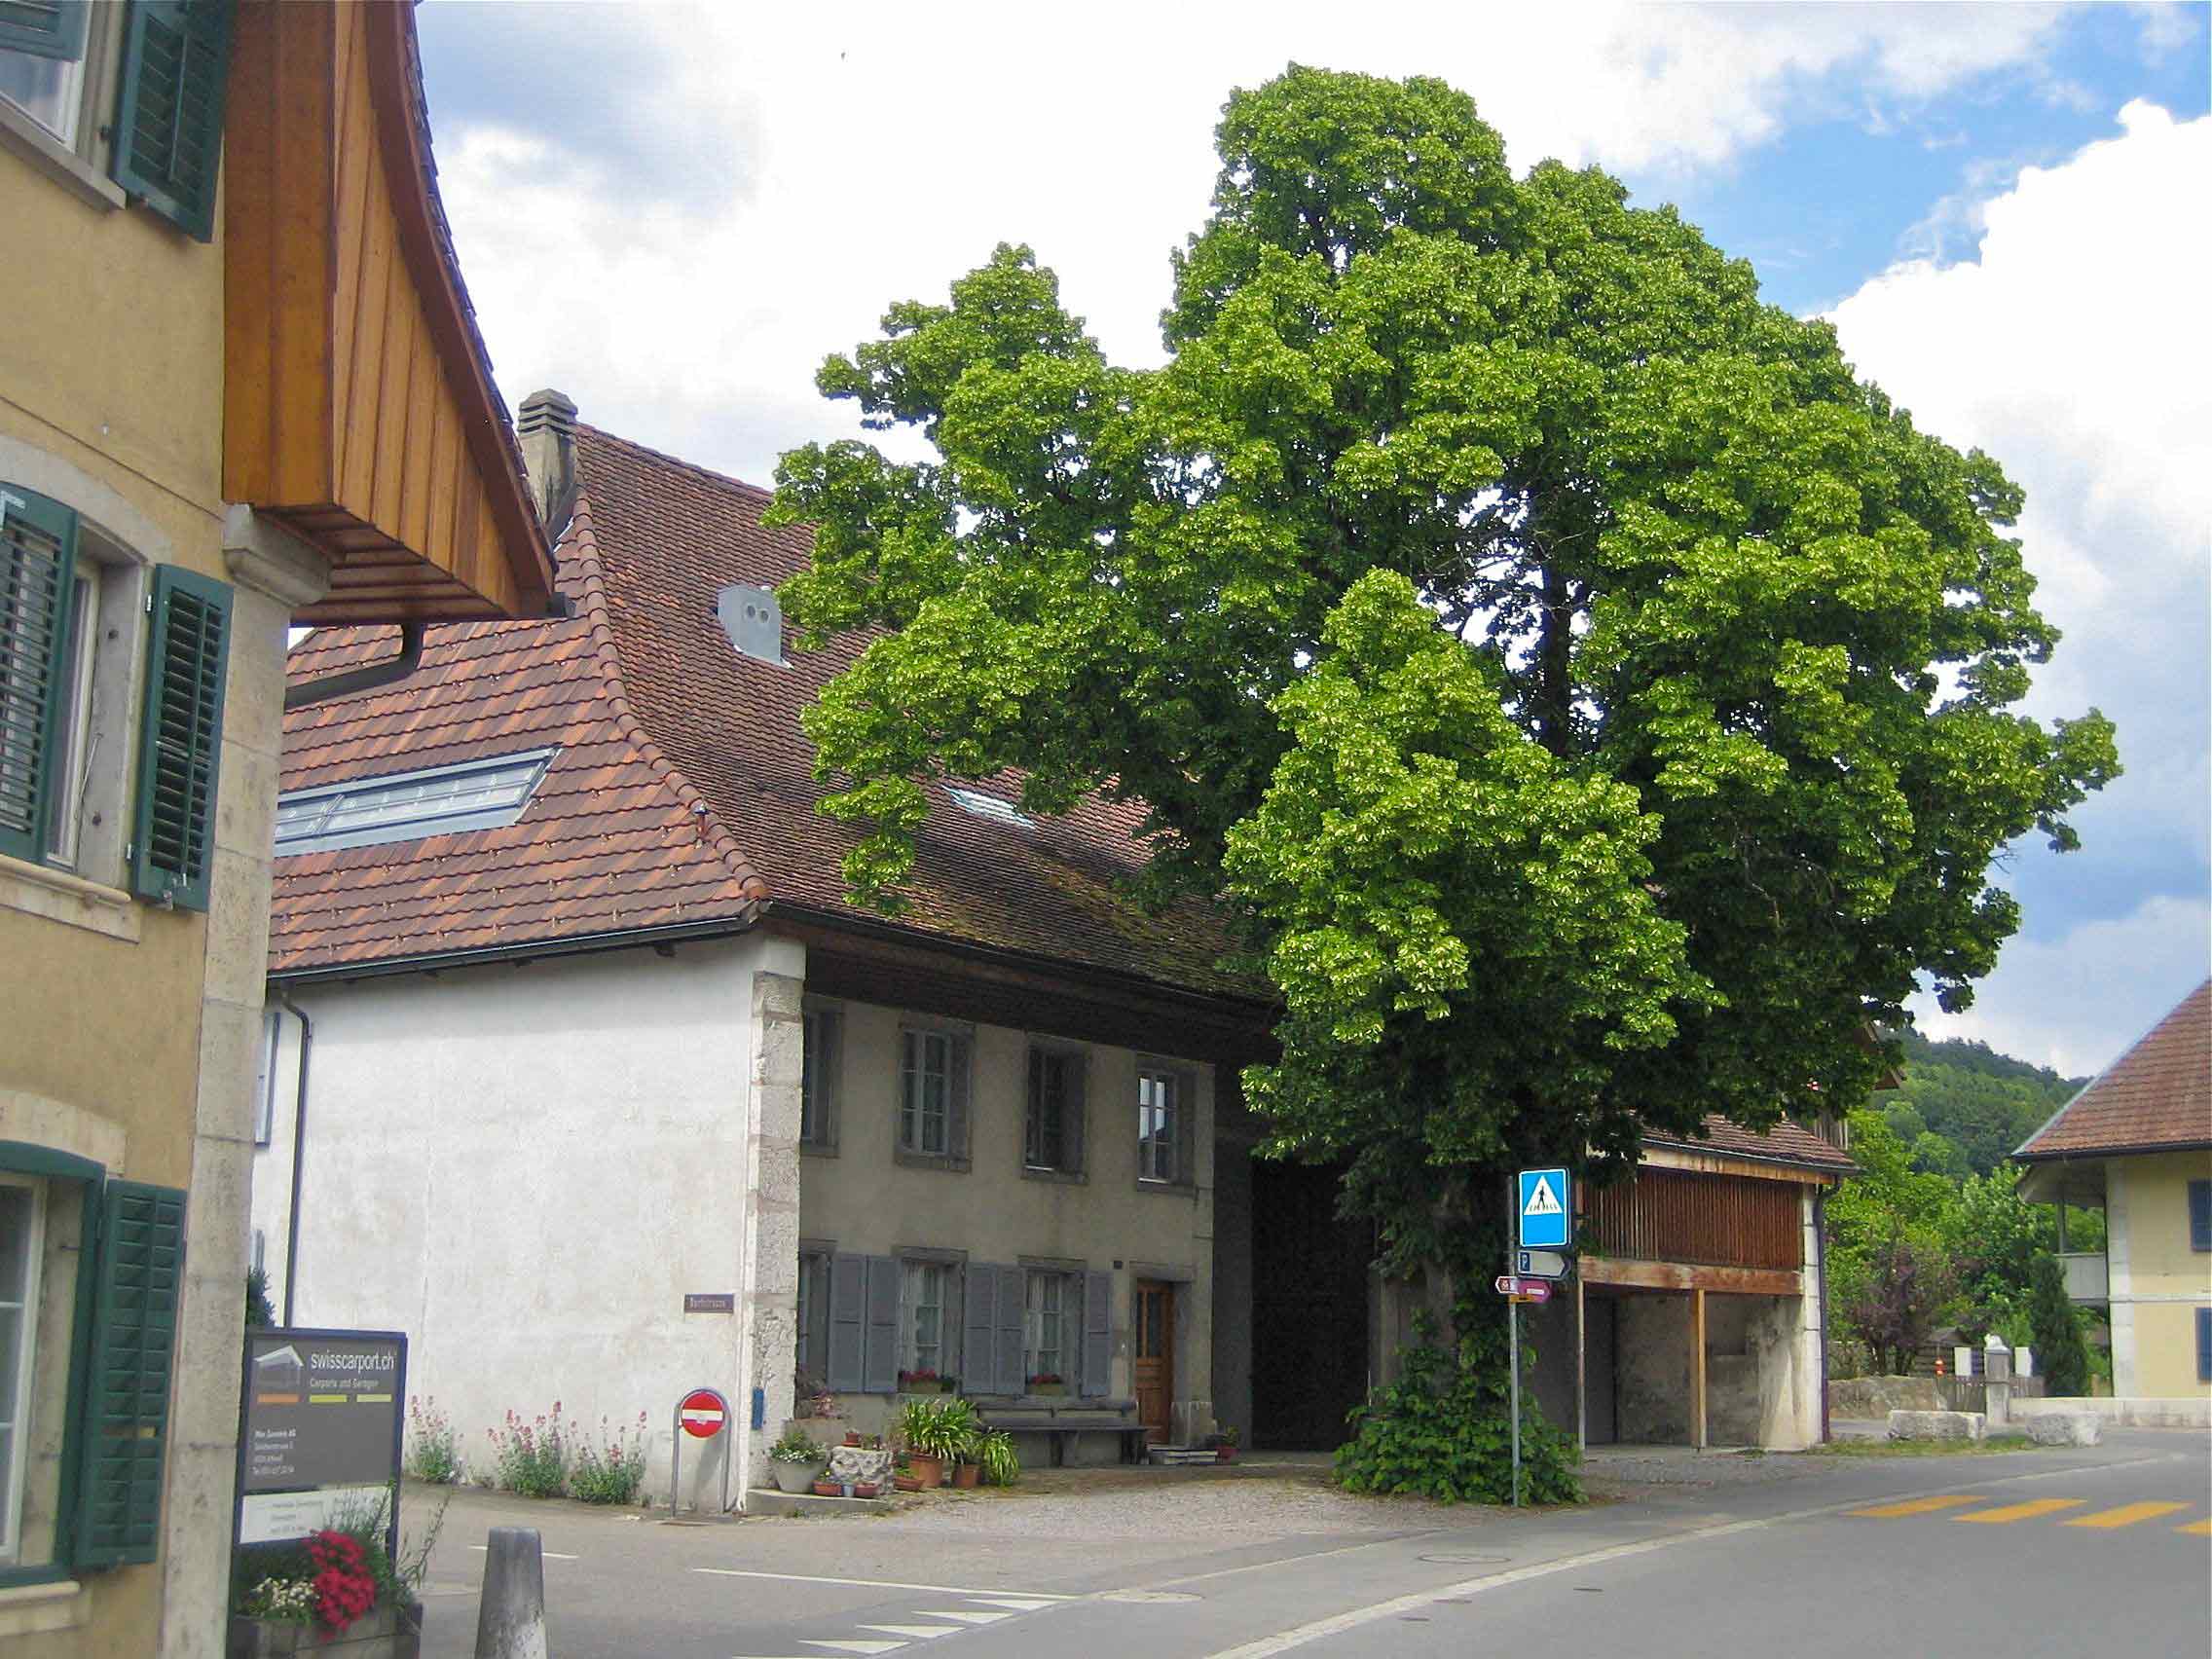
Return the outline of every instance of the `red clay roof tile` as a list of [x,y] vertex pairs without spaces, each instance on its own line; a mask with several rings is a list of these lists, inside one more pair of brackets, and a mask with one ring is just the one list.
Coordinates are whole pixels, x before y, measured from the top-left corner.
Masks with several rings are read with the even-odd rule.
[[2180,1003],[2160,1022],[2078,1093],[2013,1155],[2023,1161],[2212,1145],[2212,979],[2206,980]]

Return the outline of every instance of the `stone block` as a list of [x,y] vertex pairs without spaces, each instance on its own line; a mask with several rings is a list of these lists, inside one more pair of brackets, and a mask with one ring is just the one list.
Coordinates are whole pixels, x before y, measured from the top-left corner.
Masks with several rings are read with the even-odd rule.
[[1893,1440],[1983,1441],[1986,1433],[1986,1418],[1980,1413],[1938,1411],[1894,1410],[1888,1414],[1888,1438]]
[[1828,1384],[1830,1413],[1833,1417],[1851,1419],[1882,1419],[1895,1410],[1931,1411],[1941,1409],[1941,1401],[1934,1379],[1925,1377],[1894,1376],[1833,1380]]
[[2094,1412],[2047,1412],[2023,1419],[2022,1424],[2033,1441],[2040,1446],[2095,1446],[2101,1443],[2102,1418]]

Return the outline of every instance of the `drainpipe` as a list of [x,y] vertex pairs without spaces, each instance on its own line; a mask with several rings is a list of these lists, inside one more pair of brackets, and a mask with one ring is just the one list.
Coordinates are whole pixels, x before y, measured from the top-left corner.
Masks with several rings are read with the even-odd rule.
[[288,1209],[282,1322],[287,1329],[294,1324],[298,1257],[311,1060],[313,1030],[312,1019],[281,990],[273,990],[274,1001],[297,1019],[301,1028],[291,1164],[290,1199]]
[[421,664],[424,641],[425,625],[418,620],[400,624],[399,650],[392,658],[288,686],[282,701],[285,712],[379,688],[410,676]]
[[1814,1194],[1815,1248],[1815,1264],[1819,1278],[1819,1297],[1821,1441],[1824,1445],[1830,1440],[1828,1323],[1827,1317],[1828,1284],[1825,1270],[1825,1208],[1831,1189],[1824,1185]]

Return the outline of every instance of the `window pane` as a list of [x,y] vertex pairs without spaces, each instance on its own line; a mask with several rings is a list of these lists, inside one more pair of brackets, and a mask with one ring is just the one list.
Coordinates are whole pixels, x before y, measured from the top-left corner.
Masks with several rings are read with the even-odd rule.
[[65,145],[74,143],[81,94],[83,59],[66,61],[0,49],[0,97],[18,106]]
[[802,1062],[800,1140],[817,1143],[822,1138],[821,1106],[818,1096],[822,1073],[821,1044],[824,1015],[809,1011],[802,1015]]
[[36,1284],[37,1191],[26,1183],[0,1183],[0,1561],[13,1561],[18,1551],[23,1467],[22,1450],[31,1366],[29,1350],[35,1311],[31,1305]]

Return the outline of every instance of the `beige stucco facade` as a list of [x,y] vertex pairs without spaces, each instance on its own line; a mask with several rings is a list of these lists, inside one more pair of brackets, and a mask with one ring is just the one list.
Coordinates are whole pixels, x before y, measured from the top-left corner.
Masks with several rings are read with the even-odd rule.
[[2198,1381],[2195,1325],[2198,1309],[2212,1308],[2212,1252],[2193,1249],[2188,1199],[2189,1182],[2212,1178],[2212,1153],[2199,1151],[2114,1157],[2105,1161],[2110,1309],[2115,1395],[2123,1398],[2180,1399],[2212,1397],[2212,1384]]
[[[285,627],[299,588],[321,574],[305,550],[226,554],[227,539],[272,546],[261,535],[226,536],[221,470],[224,270],[220,240],[203,244],[18,142],[0,154],[0,215],[17,249],[35,247],[56,281],[13,283],[0,322],[0,482],[60,501],[80,516],[80,557],[100,563],[100,611],[85,821],[74,867],[0,856],[0,1141],[89,1159],[108,1176],[187,1190],[187,1244],[159,1561],[0,1588],[0,1641],[23,1656],[220,1652],[235,1447],[253,1040],[258,1030]],[[164,910],[127,894],[126,855],[150,571],[173,564],[235,585],[208,911]],[[74,1320],[72,1272],[45,1275],[31,1413],[36,1456],[23,1472],[25,1524],[16,1575],[52,1566],[52,1525]],[[70,1224],[83,1182],[52,1177],[42,1197],[56,1229]]]

